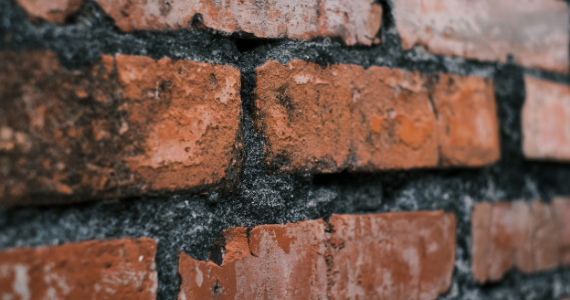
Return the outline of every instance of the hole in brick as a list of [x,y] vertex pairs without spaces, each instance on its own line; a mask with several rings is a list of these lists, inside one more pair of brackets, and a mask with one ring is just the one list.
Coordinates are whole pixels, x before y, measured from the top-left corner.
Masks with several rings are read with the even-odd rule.
[[219,266],[221,266],[225,255],[225,239],[222,235],[218,240],[214,241],[210,249],[209,254],[209,260],[215,263]]

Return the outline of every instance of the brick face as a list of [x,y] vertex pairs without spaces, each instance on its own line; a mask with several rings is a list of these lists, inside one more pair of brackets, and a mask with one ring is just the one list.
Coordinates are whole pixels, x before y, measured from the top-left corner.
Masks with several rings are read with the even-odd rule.
[[22,6],[34,21],[38,19],[42,19],[51,22],[62,24],[68,16],[78,11],[84,3],[84,0],[54,0],[50,1],[38,0],[16,0],[19,5]]
[[125,239],[109,241],[92,241],[54,246],[47,246],[36,249],[30,248],[18,248],[0,253],[0,299],[25,299],[29,300],[52,299],[155,299],[157,287],[157,274],[155,270],[154,258],[156,253],[156,241],[146,238],[139,239]]
[[525,80],[526,97],[521,116],[522,123],[523,143],[523,150],[526,157],[532,159],[556,160],[563,161],[570,161],[570,87],[565,85],[547,81],[530,76],[525,76]]
[[180,259],[180,272],[182,283],[179,299],[314,299],[383,299],[387,297],[391,299],[434,299],[449,288],[455,258],[455,219],[453,215],[440,212],[417,212],[358,216],[354,215],[332,215],[329,226],[321,220],[299,222],[294,224],[257,226],[249,231],[245,228],[236,228],[224,231],[225,245],[225,254],[221,267],[210,261],[198,261],[182,253]]
[[189,189],[199,189],[229,181],[224,179],[238,170],[241,160],[241,124],[240,73],[231,67],[164,58],[156,61],[147,57],[122,55],[112,56],[104,55],[100,63],[85,71],[67,71],[61,68],[56,57],[48,52],[30,52],[26,53],[1,53],[0,58],[5,67],[0,72],[0,94],[5,100],[0,105],[0,145],[3,168],[0,174],[0,205],[11,205],[47,201],[45,196],[52,195],[51,202],[132,195]]
[[535,0],[522,2],[513,0],[480,0],[476,1],[462,0],[393,0],[395,23],[405,49],[410,49],[415,45],[422,45],[435,54],[461,56],[467,58],[480,60],[506,62],[508,55],[513,55],[515,61],[525,67],[564,73],[568,73],[569,13],[567,4],[558,0]]
[[256,108],[256,127],[266,139],[265,158],[269,168],[285,172],[337,172],[341,170],[368,171],[429,167],[446,166],[479,166],[495,162],[500,155],[496,110],[492,82],[481,78],[442,74],[425,75],[421,73],[383,67],[372,67],[368,70],[352,65],[334,65],[324,68],[312,63],[293,61],[286,65],[271,61],[257,69]]
[[514,267],[525,273],[537,272],[554,268],[560,265],[568,264],[567,257],[568,242],[570,238],[567,221],[570,217],[570,199],[557,198],[550,204],[543,203],[537,200],[530,203],[520,201],[514,202],[481,203],[476,205],[472,215],[472,234],[473,238],[472,253],[472,269],[474,277],[480,282],[491,281],[498,281],[509,270]]
[[265,1],[261,4],[257,1],[252,0],[240,1],[226,1],[216,2],[196,0],[164,2],[156,1],[133,1],[95,0],[115,21],[117,26],[123,31],[144,30],[172,30],[189,29],[202,26],[227,34],[242,32],[251,34],[257,37],[268,38],[310,39],[318,37],[340,38],[348,45],[360,44],[369,45],[380,41],[375,37],[380,27],[382,18],[382,7],[373,0],[322,0],[296,1],[292,0],[276,1]]

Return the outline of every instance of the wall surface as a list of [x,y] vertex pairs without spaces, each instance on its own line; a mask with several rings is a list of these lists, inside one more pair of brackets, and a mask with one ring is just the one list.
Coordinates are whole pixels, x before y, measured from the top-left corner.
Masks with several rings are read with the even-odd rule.
[[[86,1],[59,14],[32,17],[15,0],[0,0],[0,52],[53,51],[65,77],[51,77],[66,82],[68,74],[84,74],[86,82],[98,82],[92,68],[111,57],[111,70],[120,70],[119,55],[145,56],[152,59],[149,64],[160,64],[159,59],[170,58],[173,64],[183,61],[224,65],[227,69],[219,74],[234,74],[241,86],[235,88],[242,104],[236,104],[234,111],[212,108],[215,113],[225,114],[218,119],[235,118],[235,124],[218,126],[227,129],[218,135],[224,137],[224,155],[202,157],[217,167],[217,159],[227,159],[227,164],[219,163],[226,175],[222,181],[210,176],[197,182],[164,187],[156,183],[166,173],[136,173],[128,157],[116,164],[127,177],[134,172],[137,184],[113,191],[69,189],[56,185],[55,192],[31,193],[29,197],[6,196],[0,213],[0,250],[93,241],[110,240],[99,247],[128,247],[129,251],[142,251],[140,257],[156,252],[155,261],[138,260],[145,265],[136,267],[147,271],[136,286],[156,299],[177,299],[184,287],[184,272],[178,269],[183,257],[220,264],[217,247],[225,229],[323,219],[327,229],[337,216],[442,210],[455,217],[455,260],[448,289],[424,297],[431,299],[560,299],[570,295],[570,270],[562,258],[570,242],[542,255],[549,258],[556,256],[553,263],[540,261],[542,248],[535,251],[534,244],[569,241],[570,230],[552,220],[570,220],[570,210],[554,218],[560,207],[552,199],[559,196],[570,196],[569,134],[562,129],[569,128],[570,112],[555,99],[568,99],[568,2],[552,0],[542,10],[518,8],[516,1],[470,1],[482,4],[471,9],[491,9],[495,13],[489,19],[473,17],[467,21],[473,28],[500,28],[492,37],[473,37],[473,31],[457,32],[438,44],[438,34],[445,36],[445,26],[432,20],[454,21],[440,16],[445,7],[408,26],[417,1],[354,1],[371,8],[350,9],[346,15],[353,24],[341,30],[329,19],[304,35],[284,35],[278,26],[276,31],[259,31],[255,24],[228,28],[226,23],[212,21],[219,12],[196,6],[201,18],[160,19],[132,29],[125,19],[129,14],[106,14],[114,9],[111,1]],[[271,137],[271,130],[289,130],[298,136],[311,134],[294,130],[320,124],[304,123],[296,127],[283,127],[265,122],[272,110],[264,111],[260,101],[285,92],[262,90],[258,72],[272,60],[291,70],[295,61],[314,63],[315,73],[338,69],[354,78],[380,76],[376,68],[402,69],[425,80],[420,91],[430,107],[437,107],[437,89],[430,85],[435,74],[480,77],[483,91],[487,83],[495,103],[498,141],[495,155],[491,143],[490,150],[474,161],[470,155],[445,152],[445,143],[434,139],[432,161],[417,163],[410,156],[397,157],[397,153],[413,153],[424,144],[415,145],[413,140],[394,153],[375,152],[376,157],[386,157],[382,162],[359,164],[363,156],[353,146],[354,140],[340,141],[340,136],[356,137],[356,129],[346,134],[324,126],[314,136],[322,135],[339,141],[331,142],[326,151],[332,152],[319,158],[314,152],[300,158],[300,142],[276,154],[270,151],[280,148],[278,137]],[[474,254],[474,248],[490,242],[476,228],[494,232],[490,211],[507,203],[532,212],[524,224],[547,224],[528,228],[544,239],[528,238],[532,262],[527,268],[519,260],[503,262],[499,256]],[[501,19],[533,17],[541,27],[522,38]],[[175,74],[158,69],[143,76],[164,76],[159,79],[178,88]],[[503,37],[515,37],[504,44],[477,51],[484,42]],[[335,160],[335,146],[347,142],[346,158]],[[428,24],[441,31],[426,37],[417,28]],[[3,168],[10,170],[8,148],[0,148]],[[258,20],[248,15],[234,16],[235,24],[251,18],[263,24],[279,21]],[[506,256],[521,252],[525,245],[507,245]],[[341,95],[343,84],[349,86],[341,77],[331,97]],[[222,90],[220,76],[214,84],[206,74],[204,82]],[[488,264],[504,263],[499,271],[487,271]],[[378,32],[373,39],[364,39],[362,31]],[[1,102],[8,103],[8,89],[4,84]],[[357,23],[362,14],[375,19],[367,23]],[[387,84],[405,86],[402,90],[413,90],[409,82]],[[13,283],[4,283],[0,277],[0,294]],[[533,85],[538,78],[555,87]],[[460,122],[471,120],[470,112],[460,115]],[[475,206],[480,213],[476,225],[472,219]],[[307,106],[302,109],[326,109],[309,107],[314,98],[305,99]],[[411,128],[412,139],[416,138],[419,129]],[[343,297],[327,289],[328,297]],[[226,248],[234,235],[225,235]],[[308,89],[328,93],[316,85]],[[237,95],[228,96],[229,102],[238,101]],[[197,172],[219,173],[215,168]],[[344,116],[331,114],[331,122]],[[51,258],[51,254],[25,254]],[[120,161],[123,151],[111,157]],[[126,292],[123,297],[143,297]],[[322,243],[333,243],[327,234]],[[0,263],[11,263],[0,254]],[[58,102],[58,95],[44,95]],[[483,203],[495,203],[493,206],[479,208]],[[96,87],[114,91],[120,87]],[[92,268],[105,268],[103,261]],[[558,120],[545,125],[540,120]],[[100,147],[89,139],[89,147]],[[24,66],[25,60],[10,65]],[[469,12],[460,12],[455,17],[460,18]],[[128,144],[130,140],[122,140],[117,145]],[[551,207],[533,201],[540,199]],[[317,151],[309,146],[302,151]],[[218,148],[222,142],[210,142]],[[313,165],[307,157],[316,157]],[[120,116],[112,106],[114,116]]]

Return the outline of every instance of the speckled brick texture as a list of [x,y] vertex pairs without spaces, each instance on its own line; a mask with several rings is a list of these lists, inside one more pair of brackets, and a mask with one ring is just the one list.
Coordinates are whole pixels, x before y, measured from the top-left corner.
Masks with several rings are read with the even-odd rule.
[[241,129],[240,74],[232,67],[164,58],[157,60],[142,56],[118,55],[104,55],[99,63],[85,71],[67,71],[60,66],[58,60],[53,53],[39,51],[22,53],[6,52],[0,54],[4,67],[0,72],[0,96],[5,99],[0,105],[0,159],[3,163],[3,171],[0,175],[0,206],[20,205],[32,202],[48,203],[73,201],[195,189],[219,185],[239,168],[241,161]]
[[299,222],[282,225],[263,225],[252,228],[235,228],[224,231],[223,236],[225,243],[222,249],[223,260],[219,266],[214,261],[199,261],[181,253],[180,272],[182,283],[179,300],[192,299],[376,299],[435,299],[449,289],[455,254],[455,216],[439,212],[400,213],[367,215],[332,215],[328,224],[320,220]]
[[354,171],[373,171],[395,169],[427,168],[459,166],[475,167],[495,163],[500,157],[498,125],[492,81],[481,78],[442,74],[427,74],[383,67],[372,67],[367,70],[355,65],[333,65],[325,68],[309,62],[293,61],[285,65],[271,61],[258,69],[255,109],[256,127],[266,139],[265,154],[268,168],[284,172],[337,172],[347,169]]
[[139,239],[124,239],[108,241],[90,241],[79,243],[72,243],[59,246],[46,246],[38,248],[18,248],[6,251],[0,252],[0,298],[7,299],[39,300],[44,299],[94,299],[125,300],[129,299],[152,300],[156,299],[157,283],[157,274],[155,270],[155,257],[157,244],[154,240],[147,238]]

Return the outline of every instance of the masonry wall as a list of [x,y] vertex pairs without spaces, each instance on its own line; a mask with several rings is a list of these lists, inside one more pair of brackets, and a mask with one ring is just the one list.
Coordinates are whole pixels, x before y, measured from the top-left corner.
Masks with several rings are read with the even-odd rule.
[[2,0],[0,6],[0,293],[3,299],[534,299],[563,299],[570,296],[570,81],[569,77],[570,3],[554,0],[517,2],[508,0],[278,1],[139,1],[69,0],[56,1]]

